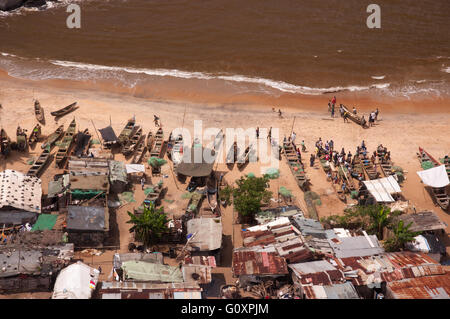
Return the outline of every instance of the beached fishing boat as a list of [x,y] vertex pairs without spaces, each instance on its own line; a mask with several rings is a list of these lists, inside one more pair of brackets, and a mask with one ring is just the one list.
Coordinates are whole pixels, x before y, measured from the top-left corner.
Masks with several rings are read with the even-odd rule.
[[42,150],[43,149],[47,147],[52,147],[56,141],[60,139],[62,136],[64,132],[64,125],[60,125],[55,131],[55,132],[50,135],[47,139],[41,146]]
[[58,117],[60,117],[69,113],[77,109],[78,108],[77,103],[78,102],[75,102],[59,110],[51,112],[50,114],[53,116]]
[[377,172],[376,167],[370,160],[371,159],[367,159],[363,158],[361,161],[363,168],[369,179],[369,180],[373,180],[378,178],[379,174],[379,172]]
[[350,193],[356,190],[355,183],[354,185],[353,179],[350,175],[348,169],[344,166],[341,163],[340,165],[339,174],[345,180],[347,188],[347,192]]
[[238,169],[240,169],[244,167],[249,161],[250,154],[253,152],[253,146],[251,143],[239,157],[238,155],[237,161],[237,165]]
[[147,134],[146,144],[148,152],[151,152],[152,149],[155,141],[154,135],[153,135],[152,131],[149,131],[148,136]]
[[319,161],[327,177],[327,180],[331,181],[332,187],[341,201],[345,202],[347,201],[346,197],[345,192],[347,192],[347,184],[345,184],[346,186],[346,191],[343,190],[342,186],[345,181],[341,176],[339,173],[338,169],[336,168],[332,162],[326,160],[324,155],[319,156]]
[[377,150],[377,152],[378,162],[381,170],[384,176],[387,177],[395,174],[393,171],[392,166],[393,168],[393,162],[385,157],[386,153],[385,149],[380,145]]
[[164,134],[162,128],[158,128],[158,130],[155,135],[155,141],[154,146],[150,154],[152,158],[153,157],[162,157],[162,152],[164,141]]
[[142,127],[138,126],[134,126],[134,131],[130,137],[128,141],[124,146],[122,150],[122,154],[126,156],[132,155],[135,151],[138,143],[143,135],[142,132],[143,132]]
[[[450,197],[447,191],[447,187],[438,187],[440,188],[431,187],[432,193],[435,200],[438,205],[445,211],[447,211],[450,206]],[[427,152],[423,149],[424,148],[419,147],[419,153],[417,154],[421,165],[424,169],[424,163],[427,162],[431,163],[432,167],[437,167],[443,164],[440,163],[440,162],[435,159]]]
[[353,171],[357,173],[361,179],[361,180],[365,180],[365,177],[363,165],[359,156],[360,155],[355,155],[353,161]]
[[130,119],[129,119],[127,123],[122,131],[119,136],[118,139],[119,144],[124,145],[127,143],[133,131],[135,124],[135,119],[134,117]]
[[52,157],[49,149],[44,149],[43,151],[35,161],[27,173],[28,176],[32,176],[39,177],[41,176],[47,164],[51,161]]
[[39,123],[33,128],[33,129],[28,139],[28,144],[31,146],[38,141],[41,135],[41,127]]
[[343,111],[344,109],[344,114],[347,114],[348,118],[357,124],[363,126],[361,127],[365,127],[366,125],[366,121],[361,117],[360,117],[353,113],[349,111],[347,107],[344,105],[342,105]]
[[131,162],[133,164],[137,164],[141,162],[144,156],[147,151],[147,147],[145,143],[145,137],[143,134],[137,144],[135,153]]
[[144,207],[151,205],[149,204],[151,203],[156,206],[160,204],[162,195],[163,195],[165,188],[162,187],[162,184],[157,184],[155,185],[151,185],[147,188],[150,188],[150,191],[146,196],[144,200],[141,205],[134,211],[138,214],[139,214],[143,213]]
[[35,114],[36,118],[41,124],[45,124],[45,120],[44,111],[43,107],[41,106],[38,100],[35,100],[34,105]]
[[290,168],[291,172],[296,180],[297,184],[302,191],[307,191],[309,187],[309,182],[306,176],[303,163],[301,163],[297,153],[292,143],[288,142],[283,142],[283,150],[287,163]]
[[16,138],[17,150],[23,152],[27,150],[28,146],[28,141],[27,136],[25,130],[24,130],[18,126],[16,132]]
[[10,139],[7,134],[5,130],[2,128],[0,131],[0,148],[1,154],[5,156],[5,157],[8,156],[11,150],[11,143]]
[[65,133],[57,151],[56,156],[56,166],[62,166],[65,160],[68,156],[72,145],[73,145],[74,137],[76,130],[76,124],[75,119],[73,119]]
[[235,163],[238,156],[239,150],[238,145],[237,147],[237,142],[234,142],[232,146],[230,148],[227,154],[226,161],[226,162],[230,169],[234,164]]

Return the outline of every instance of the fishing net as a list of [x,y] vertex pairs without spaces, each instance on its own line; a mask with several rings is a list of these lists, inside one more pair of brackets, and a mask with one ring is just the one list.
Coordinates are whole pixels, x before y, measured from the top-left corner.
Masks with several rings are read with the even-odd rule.
[[434,164],[432,162],[428,161],[423,161],[421,165],[424,170],[429,169],[434,167]]
[[358,195],[358,191],[354,190],[353,192],[352,190],[350,194],[352,199],[356,199]]
[[247,177],[252,178],[256,177],[255,176],[255,174],[251,172],[247,174]]
[[279,170],[275,168],[268,168],[265,175],[270,179],[276,179],[280,177]]
[[403,174],[403,169],[401,167],[397,166],[393,166],[392,169],[393,172],[399,172]]
[[34,164],[35,160],[35,158],[33,157],[31,158],[27,161],[28,166],[29,165],[30,165]]
[[181,195],[182,200],[183,199],[191,199],[194,193],[188,192]]
[[91,141],[91,145],[100,144],[100,141],[96,139],[92,139]]
[[127,203],[136,202],[136,200],[134,198],[134,194],[131,192],[124,192],[118,195],[118,196],[122,204],[123,203]]
[[146,196],[150,193],[153,193],[154,192],[154,188],[150,187],[149,187],[145,189],[144,188],[144,193]]
[[188,211],[191,212],[196,210],[197,206],[198,205],[192,204],[191,203],[188,207]]
[[287,197],[292,197],[292,192],[288,189],[283,186],[281,186],[279,190],[279,192],[282,196]]
[[74,189],[75,190],[71,190],[71,195],[73,199],[90,199],[100,194],[101,193],[103,193],[103,195],[98,196],[99,198],[105,196],[103,191],[90,190],[86,190]]
[[161,158],[153,157],[152,157],[148,160],[148,164],[155,168],[158,168],[167,163],[167,161]]

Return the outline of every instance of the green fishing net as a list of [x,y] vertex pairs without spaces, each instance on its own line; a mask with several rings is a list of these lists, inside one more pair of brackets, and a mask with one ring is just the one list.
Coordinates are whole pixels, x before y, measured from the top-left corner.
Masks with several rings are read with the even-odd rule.
[[421,165],[424,170],[429,169],[434,167],[434,164],[432,162],[428,161],[423,161]]
[[150,193],[153,193],[154,192],[154,188],[150,187],[149,187],[145,189],[144,188],[144,193],[146,196]]
[[280,177],[280,174],[278,169],[274,168],[268,168],[265,175],[270,179],[276,179]]
[[182,200],[183,199],[191,199],[194,193],[188,192],[181,195]]
[[29,165],[30,165],[34,164],[35,160],[35,158],[33,157],[31,158],[27,161],[28,166]]
[[279,192],[282,196],[287,197],[292,197],[292,192],[288,189],[283,186],[281,186],[279,190]]
[[167,161],[161,158],[156,157],[152,157],[148,160],[148,164],[155,168],[161,167],[163,165],[167,163]]
[[90,143],[92,145],[96,144],[100,144],[100,141],[96,139],[92,139]]
[[254,178],[255,176],[255,174],[251,172],[247,174],[247,177]]
[[134,198],[134,194],[131,192],[124,192],[118,195],[118,196],[122,204],[125,203],[137,202],[136,201]]

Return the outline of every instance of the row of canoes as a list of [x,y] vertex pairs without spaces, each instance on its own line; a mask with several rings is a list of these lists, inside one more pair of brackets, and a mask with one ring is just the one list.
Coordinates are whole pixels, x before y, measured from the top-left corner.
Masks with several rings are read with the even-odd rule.
[[[50,114],[56,118],[60,117],[69,113],[77,109],[78,107],[76,102],[73,103],[56,111],[51,112]],[[36,119],[42,124],[45,124],[45,119],[44,110],[42,106],[40,104],[38,100],[35,100],[34,107]]]

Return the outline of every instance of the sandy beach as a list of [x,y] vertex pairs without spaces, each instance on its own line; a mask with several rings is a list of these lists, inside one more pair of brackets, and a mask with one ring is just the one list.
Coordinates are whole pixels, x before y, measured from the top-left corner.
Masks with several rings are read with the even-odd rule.
[[[203,127],[232,128],[279,128],[280,138],[290,135],[292,126],[298,141],[304,140],[308,151],[302,154],[307,174],[312,183],[311,190],[320,195],[323,204],[317,207],[319,218],[335,214],[342,214],[346,206],[337,197],[320,166],[317,162],[314,168],[309,167],[310,152],[314,150],[314,143],[320,136],[324,141],[332,139],[336,149],[354,152],[356,147],[364,140],[371,154],[380,143],[390,149],[393,162],[405,170],[406,179],[402,187],[403,196],[419,211],[432,209],[445,223],[450,224],[450,216],[435,205],[415,172],[421,169],[416,153],[419,146],[424,148],[436,158],[441,158],[450,152],[450,110],[445,102],[440,100],[404,101],[393,107],[396,102],[358,96],[352,93],[345,93],[337,96],[337,102],[350,106],[357,105],[360,112],[368,112],[377,106],[380,110],[379,120],[374,127],[364,129],[352,122],[344,123],[341,117],[331,118],[327,110],[328,96],[312,97],[290,96],[257,99],[243,95],[224,98],[219,94],[214,102],[214,94],[159,94],[151,98],[137,91],[134,95],[124,90],[106,87],[102,91],[99,82],[94,86],[83,84],[74,85],[68,81],[34,81],[11,78],[5,74],[0,74],[0,124],[14,141],[18,124],[30,132],[36,123],[33,107],[33,99],[37,98],[45,110],[46,124],[42,130],[43,135],[50,135],[58,125],[65,124],[65,129],[74,116],[79,130],[88,129],[97,140],[95,131],[110,124],[118,135],[129,118],[135,115],[137,124],[142,125],[145,134],[150,130],[154,131],[153,114],[159,115],[167,138],[172,129],[183,126],[192,132],[195,120],[203,120]],[[239,234],[240,225],[236,225],[232,210],[229,206],[223,213],[223,233],[227,236],[224,263],[225,267],[215,268],[214,273],[222,274],[225,282],[234,283],[230,270],[232,246],[239,248],[241,240]],[[174,201],[169,204],[163,203],[168,214],[182,214],[188,201],[180,199],[187,185],[182,185],[173,178],[170,163],[163,166],[164,185],[169,188],[166,199]],[[279,186],[284,186],[293,192],[295,204],[306,210],[303,193],[298,187],[283,157],[280,163],[280,178],[271,181],[270,187],[276,197]],[[131,239],[126,211],[138,206],[145,197],[139,185],[135,185],[135,202],[120,209],[117,215],[117,222],[120,235],[120,251],[125,252]],[[9,159],[0,161],[0,170],[13,169],[25,172],[30,168],[26,161],[38,155],[41,149],[39,145],[27,153],[13,152]],[[230,185],[243,174],[251,172],[260,175],[259,163],[249,163],[241,173],[235,166],[231,172],[224,164],[219,164],[217,170],[226,172],[225,178]],[[93,265],[102,265],[104,280],[109,276],[114,250],[97,257],[86,257],[86,261]],[[56,122],[49,113],[76,101],[80,108]],[[52,163],[41,178],[43,182],[43,193],[47,192],[48,183],[58,171]],[[283,119],[271,110],[274,107],[283,109]],[[450,253],[450,242],[447,237],[447,253]],[[120,154],[115,159],[123,160]]]

